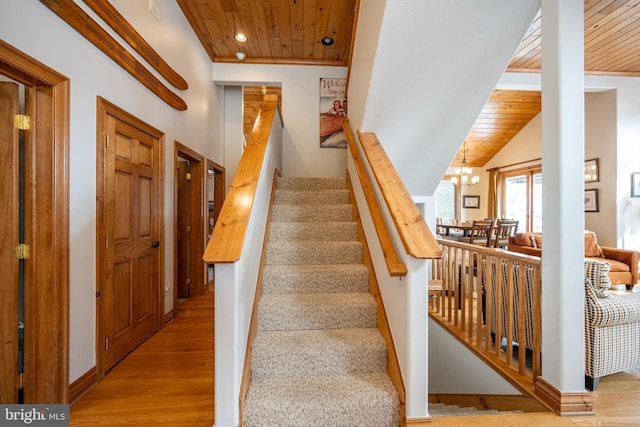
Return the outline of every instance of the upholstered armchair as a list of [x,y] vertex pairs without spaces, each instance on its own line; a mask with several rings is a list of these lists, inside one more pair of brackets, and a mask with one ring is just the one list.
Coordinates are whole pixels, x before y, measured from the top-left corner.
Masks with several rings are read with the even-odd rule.
[[609,263],[593,260],[585,260],[585,364],[586,388],[593,390],[597,388],[600,377],[640,366],[640,293],[629,293],[614,295],[609,292],[611,285],[609,277]]

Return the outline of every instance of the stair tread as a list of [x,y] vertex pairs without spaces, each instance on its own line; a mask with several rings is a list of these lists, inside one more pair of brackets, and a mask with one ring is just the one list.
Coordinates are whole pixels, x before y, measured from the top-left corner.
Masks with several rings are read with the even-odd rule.
[[259,331],[253,344],[252,377],[337,375],[353,373],[382,372],[386,371],[386,344],[380,332],[374,328],[363,328],[359,329],[341,329],[286,331]]
[[286,352],[292,349],[297,350],[304,348],[305,351],[316,352],[321,351],[329,347],[370,347],[385,348],[386,345],[379,331],[375,328],[356,328],[352,329],[311,330],[281,331],[262,331],[257,334],[253,345],[265,349],[269,346],[271,351]]
[[357,241],[277,241],[275,242],[269,241],[266,246],[266,263],[269,265],[277,264],[281,265],[286,264],[302,265],[335,264],[358,264],[362,263],[362,244]]
[[295,294],[264,294],[258,306],[258,330],[301,330],[324,329],[367,328],[376,327],[376,301],[370,293],[299,293]]
[[276,222],[272,221],[269,228],[269,239],[271,242],[278,241],[303,241],[307,240],[318,241],[354,241],[357,237],[357,223],[352,221],[328,222],[294,222],[288,221]]
[[331,305],[358,304],[375,305],[375,301],[372,295],[368,293],[309,293],[281,294],[267,294],[262,297],[260,303],[265,305],[269,304],[284,305],[289,305],[293,304],[317,306],[318,305]]
[[349,191],[346,189],[276,189],[274,201],[275,204],[293,204],[297,205],[301,204],[314,205],[339,204],[349,204]]
[[[324,426],[329,425],[368,426],[399,426],[399,400],[395,389],[386,373],[371,373],[334,376],[257,378],[252,380],[245,404],[245,425],[270,425],[275,422],[280,426]],[[284,424],[283,415],[290,421]],[[254,418],[260,418],[260,423],[255,423]]]
[[264,294],[273,293],[313,293],[368,292],[368,284],[369,272],[367,267],[362,264],[332,264],[328,265],[266,265],[263,270],[263,290]]
[[323,178],[309,177],[278,177],[276,183],[276,188],[279,189],[346,189],[346,178],[342,177]]

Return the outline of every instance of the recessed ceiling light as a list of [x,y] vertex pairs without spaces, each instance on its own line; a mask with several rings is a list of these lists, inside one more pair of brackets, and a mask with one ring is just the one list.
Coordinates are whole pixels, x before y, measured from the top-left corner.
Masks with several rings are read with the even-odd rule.
[[246,55],[242,52],[237,52],[236,55],[237,59],[241,61],[243,61],[246,57]]
[[241,33],[238,33],[235,35],[235,39],[240,42],[246,42],[247,40],[247,36]]
[[321,43],[325,46],[330,46],[334,44],[334,39],[328,36],[322,38]]

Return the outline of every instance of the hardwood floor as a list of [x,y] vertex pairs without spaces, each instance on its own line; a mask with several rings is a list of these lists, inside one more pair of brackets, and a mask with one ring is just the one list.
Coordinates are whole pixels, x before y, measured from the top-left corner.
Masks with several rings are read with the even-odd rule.
[[214,420],[213,382],[214,366],[213,290],[202,296],[188,299],[177,306],[175,320],[144,343],[111,370],[100,383],[82,397],[71,407],[70,426],[125,425],[148,426],[166,425],[175,426],[213,426]]
[[[109,372],[105,378],[71,407],[71,426],[127,425],[146,426],[213,426],[214,418],[213,387],[213,363],[214,357],[213,330],[213,291],[201,297],[191,298],[177,306],[175,320],[143,344]],[[560,417],[552,413],[529,412],[521,414],[434,418],[432,423],[434,427],[452,426],[640,426],[640,369],[634,369],[602,378],[598,390],[592,393],[593,407],[596,415],[588,417]]]
[[432,425],[436,427],[469,426],[488,426],[494,427],[509,426],[599,426],[640,426],[640,368],[634,369],[603,377],[597,390],[591,393],[595,416],[569,417],[560,417],[552,413],[527,413],[503,415],[492,415],[461,417],[450,417],[434,418]]

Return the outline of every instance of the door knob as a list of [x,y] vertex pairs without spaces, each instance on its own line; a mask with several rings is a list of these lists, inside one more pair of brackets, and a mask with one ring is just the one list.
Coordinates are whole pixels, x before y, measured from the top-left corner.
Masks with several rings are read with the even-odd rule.
[[152,243],[152,247],[155,248],[159,247],[160,245],[160,241],[155,241]]

